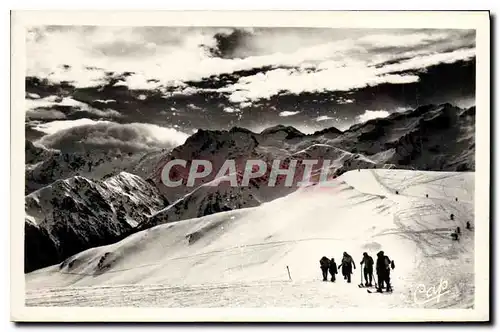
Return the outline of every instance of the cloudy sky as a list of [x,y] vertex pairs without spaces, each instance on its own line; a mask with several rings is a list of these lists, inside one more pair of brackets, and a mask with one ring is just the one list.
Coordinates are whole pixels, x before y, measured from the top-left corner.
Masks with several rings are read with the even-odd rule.
[[475,53],[475,32],[470,30],[415,30],[272,28],[208,28],[52,26],[30,28],[27,35],[27,121],[40,132],[51,135],[75,126],[125,126],[137,125],[161,136],[175,134],[175,140],[181,141],[198,128],[223,129],[240,126],[257,131],[276,124],[292,125],[306,133],[332,126],[344,129],[355,123],[409,109],[423,104],[448,102],[465,107],[474,105]]

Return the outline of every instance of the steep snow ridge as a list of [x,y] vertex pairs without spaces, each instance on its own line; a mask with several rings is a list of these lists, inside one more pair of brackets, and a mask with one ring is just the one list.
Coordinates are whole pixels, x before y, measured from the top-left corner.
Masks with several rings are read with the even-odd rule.
[[[118,175],[108,178],[103,181],[103,185],[109,189],[110,191],[119,196],[126,196],[130,198],[134,203],[140,203],[144,204],[149,201],[153,201],[152,206],[157,205],[154,201],[159,197],[151,196],[151,190],[150,185],[146,185],[146,181],[136,175],[131,174],[126,172],[120,172]],[[159,202],[163,204],[163,201]]]
[[57,181],[52,184],[25,196],[25,251],[25,269],[28,271],[59,262],[71,255],[94,246],[107,244],[118,240],[131,233],[135,226],[148,218],[155,212],[168,204],[154,186],[137,176],[123,172],[118,175],[102,181],[95,181],[79,176]]
[[[84,297],[87,305],[106,305],[101,296],[85,286],[96,287],[112,297],[114,305],[196,306],[202,304],[209,306],[232,305],[223,299],[229,296],[243,306],[273,305],[298,307],[309,306],[334,307],[411,307],[470,308],[474,302],[474,233],[465,229],[465,222],[474,220],[473,205],[474,173],[433,172],[398,170],[354,170],[346,173],[322,186],[318,185],[302,188],[284,197],[254,208],[235,210],[158,226],[136,233],[117,243],[84,251],[67,259],[64,263],[26,274],[27,304],[55,305],[71,303],[73,296]],[[384,250],[397,264],[392,276],[395,293],[372,302],[364,289],[358,289],[360,266],[354,271],[353,284],[346,284],[340,277],[336,284],[321,283],[318,259],[322,256],[334,257],[339,264],[343,251],[348,251],[358,263],[364,250],[374,256],[378,250]],[[438,302],[416,303],[413,291],[418,285],[437,286],[443,277],[447,280],[450,292]],[[462,226],[461,241],[452,241],[449,234],[456,226]],[[60,296],[49,299],[43,295],[52,287],[71,287],[49,291]],[[199,294],[198,299],[190,299],[187,292]],[[293,282],[288,281],[287,266],[290,270]],[[450,212],[455,214],[454,220],[450,220]],[[131,291],[142,296],[130,296]],[[161,298],[152,295],[162,293]],[[229,287],[231,293],[223,292]]]
[[[185,144],[171,151],[167,150],[148,153],[123,154],[119,152],[93,153],[64,153],[56,151],[45,153],[27,145],[26,158],[37,162],[26,169],[26,194],[30,193],[57,180],[79,175],[98,180],[106,176],[117,174],[123,170],[152,180],[164,196],[171,202],[189,198],[189,202],[185,201],[178,205],[175,220],[198,216],[200,201],[189,195],[196,187],[181,186],[177,188],[168,188],[161,183],[161,171],[166,162],[173,159],[183,159],[189,161],[195,159],[211,160],[214,171],[207,177],[197,181],[196,186],[214,180],[221,165],[228,159],[235,160],[239,172],[243,169],[246,161],[250,159],[265,160],[269,170],[273,160],[282,160],[285,164],[295,160],[313,159],[334,161],[330,168],[330,176],[338,176],[349,170],[361,168],[401,168],[427,170],[474,170],[474,133],[475,107],[465,110],[456,108],[448,104],[422,106],[414,110],[403,113],[395,113],[384,119],[377,119],[353,126],[344,132],[331,128],[309,135],[302,134],[292,127],[280,126],[269,128],[258,134],[242,128],[234,128],[228,131],[218,131],[200,130],[189,138]],[[252,191],[252,195],[258,197],[258,201],[265,202],[288,194],[298,187],[286,188],[280,185],[271,188],[264,184],[270,174],[266,174]],[[244,206],[243,197],[222,186],[218,189],[210,188],[210,195],[218,197],[208,200],[214,202],[214,209],[210,208],[206,211],[217,211],[217,201],[229,199],[228,207]],[[178,176],[185,179],[190,165],[188,161],[187,169],[178,169]],[[302,177],[299,166],[296,180],[300,181]],[[316,169],[311,178],[316,179],[319,173]]]
[[291,156],[300,160],[310,159],[315,160],[331,160],[333,165],[337,168],[343,167],[349,170],[354,168],[352,164],[354,163],[357,168],[364,168],[367,166],[371,166],[375,164],[371,159],[359,154],[355,154],[334,146],[326,144],[313,144],[304,149],[293,153]]
[[[267,185],[271,168],[272,157],[282,153],[280,159],[285,162],[295,159],[299,161],[309,159],[313,159],[318,161],[314,167],[309,179],[312,183],[319,181],[323,166],[322,161],[326,155],[330,158],[329,172],[331,176],[336,176],[348,170],[368,167],[372,168],[375,163],[360,155],[356,155],[335,147],[324,144],[314,144],[291,155],[287,150],[275,151],[279,149],[256,147],[255,151],[259,153],[258,160],[268,160],[268,170],[264,177],[251,179],[249,187],[231,187],[226,176],[216,178],[200,185],[177,200],[169,206],[158,212],[151,218],[140,225],[140,230],[159,224],[202,216],[218,212],[256,206],[261,204],[286,195],[296,190],[299,182],[303,180],[303,166],[298,165],[293,186],[288,187],[281,184],[273,187]],[[242,171],[235,174],[239,183],[242,177]]]
[[213,180],[198,187],[173,203],[165,208],[160,210],[139,225],[138,229],[146,229],[164,223],[205,216],[220,212],[240,209],[250,207],[258,206],[264,199],[258,196],[261,194],[255,181],[251,180],[248,187],[230,187],[227,175]]
[[307,154],[307,153],[312,151],[313,150],[324,148],[329,149],[335,149],[340,150],[343,152],[347,153],[347,152],[340,149],[327,144],[323,144],[317,143],[316,144],[312,144],[310,145],[306,148],[299,151],[293,153],[292,156],[294,155],[303,154]]

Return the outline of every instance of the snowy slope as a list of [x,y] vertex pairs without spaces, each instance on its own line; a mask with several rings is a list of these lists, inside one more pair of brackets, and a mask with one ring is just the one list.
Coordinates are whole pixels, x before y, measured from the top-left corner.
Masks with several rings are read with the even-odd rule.
[[[304,180],[304,160],[319,160],[313,168],[309,180],[313,183],[319,182],[324,156],[328,156],[331,163],[329,167],[329,176],[334,177],[352,169],[375,167],[375,163],[362,155],[350,153],[341,149],[325,144],[313,144],[292,154],[286,151],[263,146],[256,147],[250,159],[267,160],[268,168],[264,175],[250,180],[248,186],[231,187],[228,176],[216,177],[215,171],[208,177],[211,181],[198,181],[198,186],[193,188],[183,196],[174,201],[171,205],[161,210],[139,226],[140,230],[164,223],[205,216],[219,212],[257,206],[261,204],[294,192],[298,187],[298,183]],[[293,160],[297,160],[297,166],[292,186],[285,185],[284,179],[278,177],[277,186],[268,186],[273,158],[279,158],[283,165],[287,165]],[[182,187],[178,188],[165,188],[165,193],[176,196],[185,191],[190,187]],[[243,176],[243,164],[237,164],[236,178],[239,184]]]
[[[157,164],[149,177],[169,201],[176,202],[175,216],[165,217],[147,223],[151,225],[206,215],[198,213],[214,202],[215,206],[206,211],[217,211],[218,201],[222,201],[229,208],[252,206],[257,202],[267,202],[289,194],[297,188],[296,183],[302,180],[304,168],[303,160],[319,160],[314,169],[319,170],[324,160],[332,161],[329,175],[333,177],[338,176],[350,170],[361,168],[389,168],[443,171],[465,171],[474,170],[475,150],[474,128],[475,120],[475,108],[461,109],[448,104],[426,105],[410,111],[395,113],[384,119],[376,119],[355,125],[343,132],[332,127],[309,135],[304,134],[292,127],[279,125],[266,129],[259,133],[236,127],[228,131],[222,130],[200,130],[186,140],[185,144],[177,147],[158,160]],[[226,160],[234,160],[238,174],[243,174],[246,161],[258,159],[268,164],[267,174],[259,178],[263,182],[250,189],[252,195],[259,198],[247,201],[248,195],[220,186],[215,189],[210,187],[210,196],[205,203],[202,199],[193,199],[202,193],[197,188],[216,180],[218,171]],[[214,168],[207,177],[197,180],[195,187],[182,186],[171,188],[164,185],[161,180],[162,167],[169,161],[174,159],[180,159],[188,161],[186,167],[174,166],[170,173],[172,180],[182,180],[185,185],[192,159],[210,160]],[[291,188],[279,183],[274,188],[264,185],[269,178],[272,162],[280,159],[282,168],[286,168],[292,161],[297,161],[294,184]]]
[[[169,160],[180,159],[189,161],[195,159],[210,160],[213,165],[213,172],[204,180],[209,181],[213,180],[219,167],[228,159],[236,160],[237,166],[242,166],[246,160],[258,158],[267,162],[277,159],[302,159],[296,158],[313,147],[322,152],[307,157],[314,158],[338,160],[340,151],[379,166],[390,164],[421,170],[448,171],[466,171],[474,169],[475,141],[474,137],[475,115],[475,108],[463,109],[448,104],[426,105],[409,111],[391,114],[388,118],[370,120],[353,126],[344,132],[332,127],[307,136],[291,126],[277,126],[266,129],[259,133],[236,127],[230,130],[199,130],[187,139],[185,143],[169,152],[159,161],[156,168],[152,170],[150,176],[169,200],[177,200],[191,190],[185,187],[167,188],[161,183],[160,175],[163,167]],[[187,173],[180,168],[178,178],[185,177]],[[347,163],[349,158],[344,158]]]
[[220,183],[228,177],[221,177],[200,186],[173,203],[155,213],[149,218],[138,225],[137,228],[141,230],[165,223],[205,216],[224,211],[228,211],[257,206],[261,204],[263,200],[260,196],[260,192],[259,188],[254,181],[250,181],[248,187],[232,187],[228,181]]
[[[414,110],[402,113],[395,113],[384,119],[377,119],[356,125],[343,132],[332,127],[307,136],[291,126],[277,126],[266,129],[259,133],[236,127],[228,131],[199,130],[182,145],[172,150],[168,149],[144,152],[98,151],[77,152],[45,151],[26,141],[26,155],[31,164],[27,165],[25,190],[27,194],[60,179],[65,179],[76,175],[95,180],[124,171],[151,179],[169,202],[176,202],[167,213],[152,219],[143,225],[153,225],[207,215],[216,212],[258,205],[289,194],[296,189],[296,183],[302,180],[304,166],[302,161],[314,159],[319,161],[316,168],[320,168],[323,160],[331,160],[330,176],[338,176],[347,171],[360,168],[402,168],[426,170],[474,170],[474,136],[475,108],[464,110],[447,104],[422,106]],[[214,181],[221,166],[228,159],[235,161],[239,178],[243,172],[246,161],[254,159],[265,161],[268,165],[267,174],[254,181],[255,185],[248,189],[232,188],[222,185],[212,188],[205,187],[207,183]],[[174,188],[166,187],[160,180],[161,171],[166,162],[173,159],[187,160],[187,167],[174,167],[171,173],[172,180],[182,179],[186,180],[191,160],[196,159],[212,161],[213,171],[207,178],[197,180],[195,187],[181,186]],[[272,163],[279,158],[284,168],[293,161],[299,161],[292,188],[279,183],[274,187],[266,186]],[[313,180],[317,180],[319,172],[315,172]]]
[[57,181],[52,184],[25,196],[25,270],[29,271],[56,263],[80,251],[99,245],[108,244],[118,240],[129,234],[138,223],[145,220],[154,213],[164,207],[167,203],[154,186],[137,176],[123,172],[115,176],[110,177],[102,181],[95,181],[79,176]]
[[[84,251],[66,259],[64,263],[35,271],[26,275],[27,305],[73,305],[210,306],[365,307],[472,307],[474,302],[474,261],[473,232],[465,230],[465,221],[473,221],[474,173],[432,172],[397,170],[362,170],[348,172],[328,183],[332,186],[311,186],[257,207],[219,213],[204,217],[161,225],[134,234],[117,243]],[[358,264],[363,251],[367,251],[374,257],[379,250],[384,250],[397,264],[392,276],[395,291],[392,295],[368,294],[358,287],[360,268],[355,269],[352,285],[339,280],[335,284],[320,282],[319,258],[324,255],[335,258],[339,264],[343,250],[349,252]],[[438,285],[442,278],[447,279],[449,292],[437,302],[415,303],[414,291],[419,284],[429,287]],[[459,242],[450,240],[450,231],[460,225],[464,234]],[[286,266],[289,266],[293,281],[289,281]],[[449,220],[450,213],[455,214],[455,220]]]

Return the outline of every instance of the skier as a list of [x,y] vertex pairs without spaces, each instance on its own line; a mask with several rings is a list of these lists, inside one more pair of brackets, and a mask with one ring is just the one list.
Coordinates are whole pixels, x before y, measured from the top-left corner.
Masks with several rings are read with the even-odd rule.
[[330,261],[329,270],[329,271],[331,275],[331,281],[334,282],[336,281],[336,275],[338,272],[336,263],[333,257]]
[[456,231],[456,233],[460,235],[461,234],[461,230],[459,226],[457,226]]
[[471,225],[469,221],[467,221],[466,224],[466,229],[470,230],[471,229]]
[[384,282],[386,285],[386,291],[391,293],[392,289],[390,282],[390,272],[391,268],[394,269],[394,261],[391,261],[388,256],[384,255],[384,251],[377,252],[377,257],[376,268],[378,280],[378,285],[377,292],[382,292],[382,288],[384,287]]
[[320,267],[322,271],[323,281],[327,281],[329,265],[330,265],[330,261],[327,257],[323,256],[320,260]]
[[355,265],[354,261],[350,255],[346,252],[344,252],[341,264],[342,268],[342,273],[344,277],[345,280],[346,278],[348,283],[351,283],[351,281],[352,267],[356,268]]
[[361,260],[360,265],[364,265],[364,270],[363,268],[365,282],[365,286],[372,286],[373,274],[373,268],[374,262],[372,257],[370,256],[365,252],[363,254],[362,262]]

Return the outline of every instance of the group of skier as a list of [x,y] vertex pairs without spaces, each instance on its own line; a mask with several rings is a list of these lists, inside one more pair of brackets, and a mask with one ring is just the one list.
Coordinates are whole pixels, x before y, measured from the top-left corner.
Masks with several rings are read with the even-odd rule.
[[[378,284],[374,279],[373,273],[374,259],[366,252],[364,252],[360,265],[363,266],[363,273],[365,281],[364,286],[361,279],[360,287],[372,287],[374,282],[378,292],[383,292],[384,284],[387,292],[391,292],[392,288],[390,282],[390,270],[395,268],[394,261],[390,260],[389,257],[384,254],[384,250],[377,253],[376,269]],[[335,282],[338,271],[341,267],[342,274],[347,283],[351,283],[351,275],[356,267],[353,258],[346,252],[344,252],[342,260],[338,267],[333,257],[329,259],[324,255],[320,260],[320,266],[322,273],[323,281],[327,281],[329,272],[331,276],[331,281]]]
[[[453,240],[458,241],[461,235],[461,230],[459,226],[457,226],[455,230],[450,234]],[[471,225],[469,221],[467,221],[466,224],[466,228],[467,230],[471,230]],[[453,214],[451,214],[451,217],[453,217]],[[453,221],[453,218],[452,219]]]

